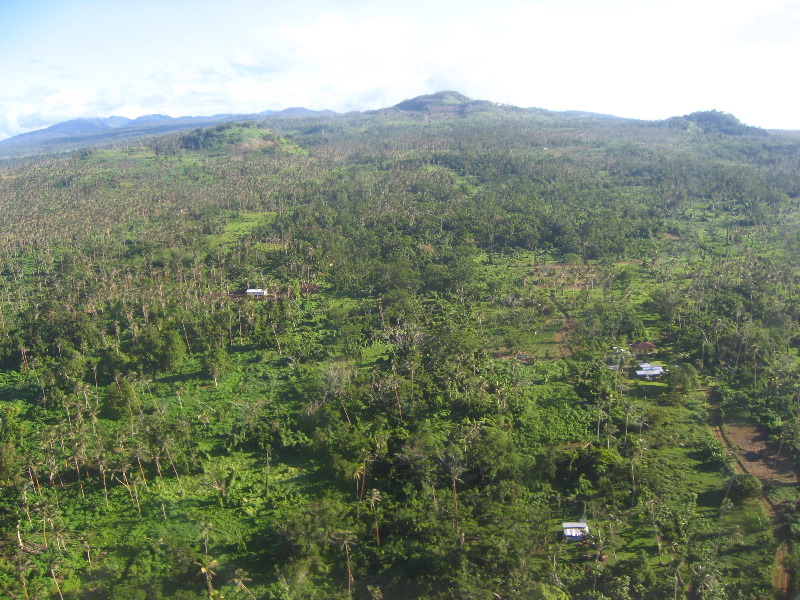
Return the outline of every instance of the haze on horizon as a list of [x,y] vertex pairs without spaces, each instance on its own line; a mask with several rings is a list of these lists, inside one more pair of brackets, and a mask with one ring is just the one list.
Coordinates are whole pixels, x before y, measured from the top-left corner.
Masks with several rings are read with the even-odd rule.
[[440,0],[433,5],[417,0],[396,4],[355,0],[299,0],[293,4],[254,0],[231,0],[223,5],[207,0],[139,0],[133,4],[116,0],[4,0],[0,6],[0,73],[0,140],[77,117],[137,116],[158,113],[174,116],[257,112],[294,106],[343,111],[382,108],[418,95],[449,89],[476,99],[554,110],[582,110],[640,119],[659,119],[713,108],[733,114],[746,124],[773,129],[800,129],[800,116],[796,107],[800,85],[793,71],[793,58],[800,56],[800,2],[795,0],[667,1],[499,0],[489,6],[487,2]]

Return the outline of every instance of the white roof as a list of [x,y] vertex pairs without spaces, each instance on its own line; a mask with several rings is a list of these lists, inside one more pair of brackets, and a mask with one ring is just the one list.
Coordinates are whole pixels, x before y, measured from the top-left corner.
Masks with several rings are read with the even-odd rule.
[[584,529],[570,528],[565,528],[563,531],[563,535],[568,538],[582,538],[588,534],[588,530]]
[[562,523],[562,527],[566,535],[568,530],[578,530],[578,533],[576,535],[588,533],[589,529],[588,524],[584,521],[580,522],[566,522]]
[[647,367],[643,367],[642,370],[637,370],[636,374],[640,376],[651,376],[664,374],[665,370],[662,366],[654,366],[648,365]]

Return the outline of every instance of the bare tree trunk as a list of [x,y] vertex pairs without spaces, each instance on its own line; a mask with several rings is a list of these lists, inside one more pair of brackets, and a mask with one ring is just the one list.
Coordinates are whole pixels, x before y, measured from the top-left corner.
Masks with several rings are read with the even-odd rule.
[[64,600],[53,568],[51,566],[50,571],[50,573],[55,585],[57,592],[59,596],[60,600]]

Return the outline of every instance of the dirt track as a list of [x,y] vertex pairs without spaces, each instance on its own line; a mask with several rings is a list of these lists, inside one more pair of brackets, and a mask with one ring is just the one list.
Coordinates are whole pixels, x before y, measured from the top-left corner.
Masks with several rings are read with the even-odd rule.
[[574,333],[576,322],[575,317],[571,316],[568,311],[556,298],[555,294],[551,291],[550,298],[553,303],[562,314],[564,318],[562,327],[555,333],[555,343],[561,358],[568,358],[572,353],[569,344],[569,340]]
[[575,324],[575,317],[565,316],[563,327],[556,332],[555,341],[561,358],[567,358],[571,356],[571,350],[567,341],[574,332]]
[[[798,475],[792,462],[786,458],[779,455],[769,443],[765,428],[759,424],[744,424],[724,425],[715,392],[711,389],[706,389],[708,400],[709,426],[714,437],[735,455],[734,469],[736,473],[749,473],[756,476],[763,485],[781,486],[798,485]],[[758,498],[770,520],[777,547],[774,560],[773,583],[777,599],[789,598],[789,574],[784,567],[784,560],[788,554],[787,527],[781,507],[775,505],[763,492]]]

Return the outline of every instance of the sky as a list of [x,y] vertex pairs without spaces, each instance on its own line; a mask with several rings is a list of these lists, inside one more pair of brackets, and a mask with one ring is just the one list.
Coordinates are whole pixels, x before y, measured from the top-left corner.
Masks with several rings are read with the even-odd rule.
[[525,107],[596,112],[637,119],[661,119],[702,110],[720,110],[737,116],[743,123],[770,129],[800,129],[800,81],[796,66],[800,57],[800,0],[392,0],[0,0],[0,139],[76,118],[164,114],[176,117],[255,112],[299,106],[343,112],[387,107],[422,94],[452,89],[472,98]]

